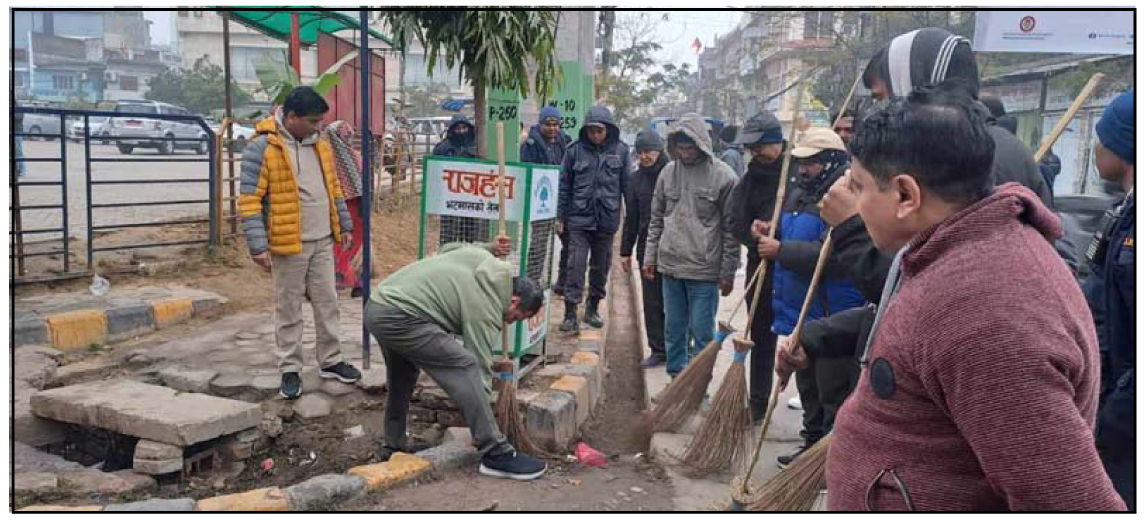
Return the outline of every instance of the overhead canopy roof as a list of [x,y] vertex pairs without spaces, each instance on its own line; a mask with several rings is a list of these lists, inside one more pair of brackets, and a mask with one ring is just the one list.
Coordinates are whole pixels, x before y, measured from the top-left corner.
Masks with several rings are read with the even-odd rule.
[[[221,11],[235,21],[269,36],[284,41],[290,41],[292,26],[292,14],[297,14],[299,19],[299,40],[302,45],[313,45],[317,43],[320,33],[332,34],[347,30],[357,30],[361,27],[358,19],[339,11],[314,7],[292,9],[256,8],[240,8],[222,9]],[[390,45],[394,45],[390,38],[370,28],[370,35]]]

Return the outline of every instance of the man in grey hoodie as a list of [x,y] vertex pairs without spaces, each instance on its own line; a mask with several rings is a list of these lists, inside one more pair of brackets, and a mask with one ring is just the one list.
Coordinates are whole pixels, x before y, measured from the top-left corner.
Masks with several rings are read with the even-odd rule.
[[732,194],[737,178],[729,166],[715,157],[704,121],[698,116],[691,114],[684,117],[668,135],[668,144],[676,159],[664,168],[655,187],[643,269],[645,278],[652,278],[659,272],[663,277],[667,371],[673,378],[683,370],[691,358],[713,338],[719,297],[718,291],[725,296],[731,293],[736,272],[739,266],[740,244],[733,235]]

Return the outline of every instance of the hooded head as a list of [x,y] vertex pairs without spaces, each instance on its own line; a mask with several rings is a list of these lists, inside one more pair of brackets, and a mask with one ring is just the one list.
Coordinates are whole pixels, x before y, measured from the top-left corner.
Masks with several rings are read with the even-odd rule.
[[660,136],[656,131],[646,129],[639,132],[635,140],[634,148],[637,153],[639,166],[643,168],[648,168],[658,163],[665,162],[664,153],[664,143]]
[[[598,105],[590,108],[587,112],[585,117],[583,126],[579,134],[579,141],[589,144],[595,144],[598,146],[605,146],[619,141],[620,137],[620,132],[613,118],[611,111],[603,106]],[[598,145],[588,136],[590,127],[604,128],[605,133],[604,138]]]
[[447,130],[447,139],[452,143],[459,146],[465,146],[475,142],[474,125],[464,114],[456,114],[451,120]]
[[1107,107],[1097,125],[1098,142],[1095,147],[1096,165],[1101,176],[1105,179],[1117,182],[1133,181],[1133,173],[1135,158],[1134,91],[1130,90],[1118,96]]
[[703,119],[695,114],[687,114],[677,122],[667,136],[668,145],[674,157],[685,164],[693,164],[713,157],[712,144],[707,127]]
[[872,58],[863,74],[864,85],[872,91],[873,97],[882,100],[892,97],[906,97],[915,87],[940,83],[949,78],[962,78],[969,89],[968,93],[974,98],[978,98],[979,82],[977,66],[968,40],[939,28],[926,28],[909,32],[896,37]]

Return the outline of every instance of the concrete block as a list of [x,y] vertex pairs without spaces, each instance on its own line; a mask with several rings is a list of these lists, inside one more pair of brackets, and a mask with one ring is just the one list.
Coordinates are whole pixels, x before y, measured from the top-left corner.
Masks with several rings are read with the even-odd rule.
[[215,318],[220,316],[223,310],[222,301],[215,299],[203,298],[205,299],[194,299],[192,302],[192,310],[194,315],[198,317],[211,318]]
[[581,351],[596,353],[600,353],[602,349],[602,343],[599,339],[595,340],[589,340],[582,338],[580,338],[577,345],[578,350]]
[[64,351],[71,351],[85,349],[94,344],[103,344],[107,337],[107,320],[104,312],[97,310],[78,310],[48,316],[46,320],[48,328],[50,341],[54,348]]
[[118,504],[110,504],[104,507],[104,511],[111,512],[184,512],[195,511],[196,503],[194,499],[188,498],[181,498],[179,499],[153,499],[141,501]]
[[582,341],[589,341],[600,342],[602,338],[602,330],[596,329],[585,326],[580,329],[578,339]]
[[296,414],[303,419],[311,419],[324,417],[330,414],[332,409],[332,401],[330,397],[319,393],[308,393],[299,398],[295,403],[293,407]]
[[43,344],[49,342],[49,335],[47,323],[39,318],[32,317],[30,318],[16,320],[13,324],[13,345],[19,345]]
[[209,393],[211,381],[218,375],[216,371],[208,369],[194,369],[177,366],[171,366],[163,369],[157,374],[164,385],[182,392]]
[[472,446],[473,444],[472,431],[467,427],[448,427],[442,439],[443,444],[451,443],[460,444],[466,446]]
[[600,357],[597,353],[581,351],[578,351],[573,354],[571,358],[570,363],[574,365],[583,365],[600,366]]
[[193,301],[188,298],[174,298],[164,300],[152,301],[151,304],[156,327],[160,327],[181,322],[190,318],[193,314]]
[[158,460],[134,458],[133,463],[132,470],[138,473],[150,475],[165,475],[182,471],[184,459],[181,457],[175,458]]
[[77,494],[82,495],[97,493],[104,495],[119,495],[153,489],[156,485],[155,480],[147,476],[132,471],[107,473],[98,470],[85,468],[81,470],[58,474],[60,486],[69,488]]
[[435,415],[437,423],[448,427],[452,427],[469,426],[460,412],[456,411],[438,411]]
[[18,380],[15,384],[15,394],[14,405],[12,413],[13,431],[12,435],[14,440],[31,446],[43,446],[65,440],[67,432],[66,424],[34,415],[30,403],[30,398],[37,390]]
[[243,442],[236,439],[228,439],[219,445],[220,453],[233,460],[244,460],[249,458],[253,455],[254,449],[254,442]]
[[121,339],[131,337],[135,335],[151,332],[155,329],[155,320],[151,306],[147,305],[124,306],[106,310],[108,333],[110,339]]
[[15,348],[13,352],[14,362],[13,376],[17,381],[21,381],[36,389],[41,389],[54,381],[58,365],[58,360],[47,352],[59,352],[46,347],[29,345]]
[[16,493],[23,493],[40,494],[56,491],[58,484],[58,476],[52,473],[38,472],[15,473],[13,488]]
[[594,395],[601,395],[603,390],[604,378],[600,367],[589,365],[570,365],[567,370],[568,375],[583,377],[589,381],[591,387],[594,391]]
[[533,372],[533,375],[539,377],[551,377],[558,378],[566,374],[567,372],[568,365],[564,364],[550,364],[552,365],[547,365]]
[[417,397],[422,407],[435,410],[458,410],[458,406],[448,395],[442,388],[423,388],[419,389]]
[[176,458],[182,458],[183,454],[183,448],[179,446],[142,439],[136,444],[134,457],[138,459],[161,460]]
[[285,489],[292,511],[309,510],[326,510],[331,506],[354,498],[362,494],[365,490],[365,482],[362,478],[350,475],[330,474],[317,476]]
[[596,393],[592,391],[591,386],[586,378],[566,375],[556,381],[550,386],[550,390],[567,393],[573,397],[576,405],[576,418],[578,427],[582,424],[590,417],[594,404],[593,398]]
[[189,445],[258,426],[262,416],[259,405],[194,393],[180,393],[170,388],[142,383],[125,379],[111,379],[43,391],[31,396],[32,411],[38,416],[71,423],[102,428],[123,434],[179,446]]
[[411,481],[430,470],[431,462],[418,456],[398,452],[394,454],[390,460],[385,462],[351,468],[347,473],[365,479],[367,490],[374,491],[388,489],[405,482]]
[[479,459],[477,449],[470,443],[454,443],[450,442],[418,452],[417,456],[430,462],[434,471],[439,474],[459,468],[476,465]]
[[540,395],[529,403],[526,412],[526,425],[533,438],[542,444],[542,448],[554,452],[559,452],[567,447],[576,435],[577,424],[576,417],[576,404],[573,396],[564,392],[549,391]]
[[285,493],[276,487],[258,489],[242,493],[225,495],[199,500],[197,504],[198,511],[215,512],[233,511],[250,512],[277,512],[290,510],[289,503]]

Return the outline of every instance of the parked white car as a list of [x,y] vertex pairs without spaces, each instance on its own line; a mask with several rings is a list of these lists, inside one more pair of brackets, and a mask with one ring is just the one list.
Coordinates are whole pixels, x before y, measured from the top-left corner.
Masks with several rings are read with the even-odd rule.
[[[98,138],[105,138],[111,136],[111,126],[109,117],[101,116],[89,116],[89,134],[94,142]],[[73,141],[79,142],[83,140],[84,132],[84,120],[81,118],[72,122],[68,129],[68,138]],[[100,141],[103,144],[110,144],[110,140],[104,139]]]
[[116,145],[121,153],[130,154],[135,148],[155,148],[160,154],[169,155],[179,148],[195,150],[198,154],[206,154],[208,150],[207,134],[197,123],[190,121],[177,121],[148,118],[148,114],[191,115],[186,109],[165,103],[150,101],[118,101],[114,112],[123,113],[125,117],[116,117],[112,119],[111,136],[133,138],[117,140]]

